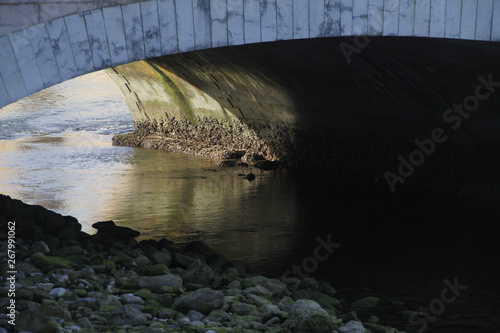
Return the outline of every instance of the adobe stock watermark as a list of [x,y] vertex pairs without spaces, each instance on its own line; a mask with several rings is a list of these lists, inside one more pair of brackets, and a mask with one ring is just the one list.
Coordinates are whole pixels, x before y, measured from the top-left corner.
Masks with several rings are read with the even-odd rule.
[[[421,166],[429,157],[435,153],[438,144],[446,142],[448,138],[443,128],[439,127],[432,130],[429,137],[422,140],[415,139],[414,142],[417,147],[409,153],[408,158],[398,155],[399,165],[396,172],[386,170],[383,175],[391,192],[395,192],[397,183],[403,183],[413,174],[417,167]],[[480,102],[488,99],[495,90],[496,87],[500,87],[500,82],[493,81],[492,73],[486,79],[481,75],[477,77],[479,83],[476,87],[474,94],[466,97],[461,104],[457,103],[443,113],[442,119],[454,131],[458,130],[461,126],[464,120],[469,118],[471,114],[479,109]]]
[[320,237],[317,237],[316,240],[318,244],[314,250],[313,255],[308,257],[304,259],[300,265],[292,265],[291,269],[284,272],[281,277],[281,280],[284,281],[292,274],[302,279],[309,278],[308,274],[314,273],[318,269],[319,263],[325,261],[334,253],[335,249],[339,248],[341,244],[332,242],[331,235],[328,235],[325,240]]
[[466,290],[469,286],[465,285],[459,285],[457,276],[455,277],[452,284],[447,278],[443,282],[445,285],[441,292],[440,297],[432,300],[427,307],[420,307],[418,312],[412,314],[409,319],[410,326],[420,326],[417,332],[422,333],[427,329],[429,322],[434,322],[438,316],[445,312],[446,306],[452,303],[461,295],[462,291]]
[[354,44],[355,45],[352,45],[346,42],[342,42],[339,46],[345,58],[347,63],[350,64],[352,61],[352,55],[355,54],[360,54],[362,50],[363,49],[367,47],[370,43],[371,41],[370,37],[366,36],[355,36],[353,40]]

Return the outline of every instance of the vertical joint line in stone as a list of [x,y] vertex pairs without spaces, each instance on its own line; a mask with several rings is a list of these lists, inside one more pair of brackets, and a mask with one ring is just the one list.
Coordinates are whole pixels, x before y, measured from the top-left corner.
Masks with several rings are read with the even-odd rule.
[[[30,94],[29,93],[29,89],[28,91],[27,86],[23,75],[22,74],[21,67],[19,63],[18,58],[13,45],[10,37],[12,36],[11,34],[5,37],[8,39],[13,55],[15,59],[16,64],[19,71],[19,75],[21,76],[26,93]],[[9,94],[10,99],[12,100],[12,99]],[[7,91],[8,93],[8,90]]]
[[[431,29],[432,13],[432,0],[430,0],[429,3],[428,21],[428,30],[427,37],[430,37],[431,33]],[[442,1],[444,0],[439,0]]]
[[[382,12],[381,31],[381,35],[384,36],[385,36],[384,26],[385,24],[385,16],[386,11],[385,10],[385,1],[383,0],[382,3]],[[369,10],[368,12],[368,22],[367,31],[369,34],[369,24],[370,24],[369,20],[370,16],[369,15]],[[398,10],[398,28],[397,35],[399,35],[399,7]],[[368,2],[368,6],[370,7],[370,2]],[[399,4],[402,2],[400,1],[397,3]],[[370,10],[370,8],[367,9]]]
[[162,33],[161,24],[159,9],[160,8],[159,5],[158,0],[155,0],[156,7],[156,11],[158,26],[158,38],[160,54],[163,54],[162,40],[161,31]]
[[193,39],[193,46],[195,50],[197,49],[196,38],[195,20],[195,18],[194,14],[195,10],[194,8],[195,6],[194,1],[197,1],[195,0],[191,0],[191,4],[192,8],[191,12],[192,18],[191,23],[192,21]]
[[415,30],[417,22],[416,17],[416,10],[417,4],[416,6],[416,1],[414,1],[413,4],[413,28],[412,35],[415,36]]
[[478,13],[479,7],[478,9],[479,4],[479,0],[477,0],[476,3],[476,12],[475,19],[474,30],[475,28],[474,35],[474,40],[478,40],[476,39],[477,37],[477,32],[478,28],[477,30],[478,20]]
[[279,0],[276,0],[275,3],[276,10],[275,11],[275,20],[276,24],[275,27],[276,31],[276,35],[275,40],[277,41],[279,40],[279,36],[278,25],[279,25],[278,20],[278,12],[279,8],[278,3]]
[[[366,24],[364,34],[366,37],[369,33],[369,21],[370,5],[370,1],[368,0],[366,10],[367,8],[366,15]],[[384,6],[384,2],[382,2],[382,6]],[[383,10],[382,13],[383,15]]]
[[[175,0],[173,0],[173,9],[174,13],[175,23],[174,28],[175,26],[176,41],[177,39],[176,48],[176,52],[174,52],[178,54],[180,52],[179,41],[178,25],[177,10],[177,4]],[[159,23],[160,25],[161,27],[161,23]]]
[[324,0],[323,3],[323,16],[322,23],[320,25],[320,37],[325,37],[326,25],[326,0]]
[[259,18],[260,36],[260,42],[264,41],[263,40],[262,36],[263,37],[262,33],[263,29],[263,21],[262,2],[263,1],[259,0]]
[[229,17],[228,4],[229,0],[226,0],[225,2],[226,6],[225,10],[226,14],[226,45],[228,46],[230,45],[229,34]]
[[489,40],[492,41],[493,37],[493,25],[494,27],[493,17],[495,10],[495,4],[500,5],[500,3],[497,1],[493,0],[491,14],[490,32],[490,36]]
[[314,1],[312,0],[307,0],[307,11],[308,27],[308,38],[310,38],[311,32],[311,26],[310,11],[311,1]]
[[[242,6],[242,16],[243,34],[243,44],[246,44],[246,32],[245,15],[245,1],[243,0],[241,0]],[[228,29],[228,36],[229,34],[229,27]]]
[[[128,52],[129,47],[128,46],[128,41],[125,28],[125,22],[123,10],[123,5],[120,5],[120,10],[122,18],[122,24],[123,30],[125,37],[125,41],[127,56],[128,61],[130,61],[130,56]],[[116,71],[114,68],[114,67],[112,68]]]
[[[59,74],[59,77],[62,79],[61,71],[60,70],[56,55],[55,56],[54,48],[52,44],[51,39],[49,32],[47,28],[47,23],[45,23],[44,22],[43,27],[48,37],[48,43],[50,46],[50,51],[51,51],[54,58],[55,63],[57,67],[57,70]],[[86,27],[86,23],[85,25],[85,29],[87,29]],[[88,39],[88,33],[87,35],[87,41]],[[66,21],[64,18],[65,23],[66,25]],[[71,44],[71,39],[70,41],[70,46]]]
[[100,7],[99,11],[101,15],[103,20],[104,34],[106,37],[106,41],[108,52],[109,61],[111,64],[113,63],[111,55],[112,52],[110,42],[109,44],[110,39],[107,32],[106,25],[106,21],[104,17],[103,9],[101,8]]
[[[88,24],[85,13],[89,12],[87,11],[80,14],[82,15],[85,25],[86,35],[89,47],[90,55],[90,57],[92,61],[94,70],[96,70],[96,66],[92,52],[92,45],[89,34],[88,29]],[[57,63],[57,57],[55,57],[56,61]],[[66,22],[65,23],[66,25]],[[71,46],[71,43],[70,44]]]
[[[4,82],[3,77],[0,71],[0,83],[3,83],[4,88],[5,87],[7,95],[7,99],[10,104],[12,101],[11,95],[10,97],[6,84],[5,86],[5,80]],[[1,107],[0,110],[2,109]]]
[[[36,56],[35,48],[33,46],[32,39],[28,30],[26,30],[30,27],[26,28],[25,27],[26,34],[28,38],[28,40],[30,44],[31,49],[33,52],[34,57],[35,55],[35,60],[37,68],[40,74],[41,82],[43,83],[43,87],[45,88],[45,84],[44,79],[40,70],[40,68],[37,57]],[[66,23],[65,19],[64,21],[66,29],[67,31]],[[73,57],[74,59],[74,54],[72,51]],[[70,42],[70,47],[71,45],[71,40]]]
[[213,36],[212,25],[211,8],[211,2],[208,0],[208,7],[209,19],[208,24],[209,30],[208,34],[210,39],[210,46],[213,47]]
[[141,3],[139,3],[139,7],[141,26],[142,37],[142,41],[144,52],[144,57],[146,58],[147,51],[146,44],[146,38],[144,30],[144,23],[142,9]]
[[463,4],[463,0],[461,1],[460,2],[460,11],[459,22],[458,35],[458,39],[461,39],[461,28],[462,18],[463,6],[464,8]]
[[[396,35],[399,36],[400,34],[400,21],[399,19],[401,11],[401,1],[402,0],[398,1],[398,8],[397,15],[398,19],[397,22],[398,28],[397,26],[397,31]],[[385,9],[385,0],[384,2],[384,11]],[[383,22],[382,22],[384,25],[384,19],[383,17]],[[383,25],[382,28],[383,30]]]
[[[77,73],[74,73],[78,75],[78,68],[77,62],[75,56],[75,51],[73,48],[73,44],[71,41],[71,37],[68,29],[66,20],[63,18],[62,20],[64,24],[64,27],[66,31],[68,34],[69,45],[71,49],[71,54],[73,58],[73,60],[75,64],[75,70]],[[85,18],[86,17],[82,14],[84,19],[87,38],[88,41],[88,33],[87,26]],[[59,66],[58,65],[58,70],[61,78],[62,80],[62,76],[60,72]],[[54,58],[56,61],[57,63],[57,58],[55,54],[54,53]],[[91,45],[89,40],[89,46]],[[30,45],[31,43],[31,38],[30,40]],[[49,34],[49,38],[50,40],[50,36]],[[95,69],[95,65],[94,63],[94,67]]]

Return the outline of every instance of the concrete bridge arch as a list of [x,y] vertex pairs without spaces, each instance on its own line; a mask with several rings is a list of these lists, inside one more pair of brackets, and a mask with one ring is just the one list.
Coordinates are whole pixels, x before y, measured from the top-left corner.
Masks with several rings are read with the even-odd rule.
[[[35,92],[77,76],[103,69],[144,59],[194,50],[284,40],[357,35],[434,37],[492,41],[500,41],[500,2],[492,0],[268,0],[155,0],[137,2],[122,0],[97,2],[93,1],[39,2],[34,10],[21,1],[0,1],[0,11],[4,23],[9,15],[14,22],[19,12],[31,13],[34,19],[21,21],[22,26],[3,26],[4,35],[0,37],[0,108]],[[47,15],[38,15],[37,11],[44,10]],[[81,8],[94,8],[87,11]]]

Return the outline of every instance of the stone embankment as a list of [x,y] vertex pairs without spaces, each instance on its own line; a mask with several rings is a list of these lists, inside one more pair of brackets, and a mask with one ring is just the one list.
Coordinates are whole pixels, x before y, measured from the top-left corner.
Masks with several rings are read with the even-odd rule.
[[[353,308],[373,310],[381,300],[376,297],[368,297],[348,305],[345,301],[335,298],[336,290],[328,284],[311,278],[305,279],[291,278],[284,280],[269,278],[250,272],[242,263],[230,260],[199,241],[191,242],[181,250],[174,248],[172,242],[165,239],[136,241],[137,232],[129,228],[120,227],[109,221],[96,223],[97,234],[90,235],[81,231],[81,226],[75,218],[58,214],[39,206],[28,205],[0,194],[0,220],[2,240],[6,239],[7,222],[15,221],[15,248],[16,258],[15,309],[14,316],[8,316],[9,298],[1,298],[0,332],[142,332],[277,332],[398,333],[396,329],[380,325],[376,316],[363,312],[356,313]],[[7,271],[7,242],[2,241],[0,249],[2,253],[2,272]],[[6,295],[10,285],[3,272],[0,284],[2,295]],[[15,316],[15,327],[7,324]]]

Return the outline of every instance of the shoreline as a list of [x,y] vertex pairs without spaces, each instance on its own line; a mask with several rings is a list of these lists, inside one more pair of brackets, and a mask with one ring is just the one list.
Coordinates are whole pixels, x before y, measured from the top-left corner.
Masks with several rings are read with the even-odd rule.
[[[15,280],[15,326],[8,327],[9,299],[2,301],[2,314],[0,321],[0,329],[19,331],[44,332],[190,332],[307,332],[401,332],[384,325],[372,313],[381,305],[378,297],[366,297],[348,304],[345,300],[335,298],[336,291],[330,284],[310,278],[300,279],[296,277],[285,279],[268,278],[251,272],[241,262],[231,261],[200,241],[191,242],[181,250],[174,249],[171,242],[165,239],[136,241],[137,232],[129,228],[120,227],[109,221],[100,224],[97,234],[91,236],[81,231],[81,226],[75,218],[58,214],[39,206],[28,205],[0,194],[0,217],[1,233],[7,236],[8,222],[15,222],[16,275]],[[5,273],[2,277],[2,291],[8,291],[9,282]],[[7,252],[3,245],[1,252]]]

